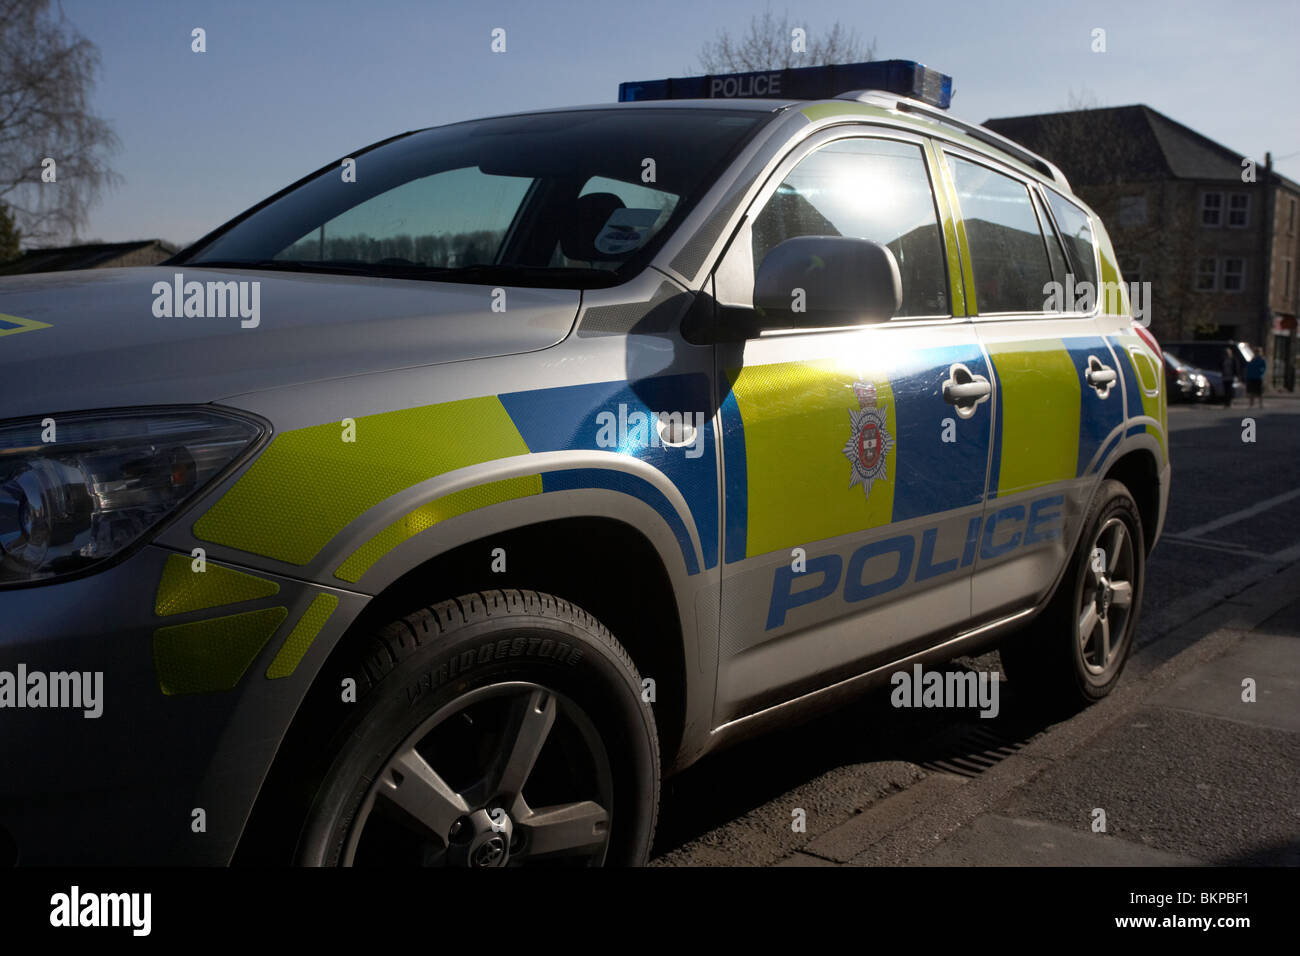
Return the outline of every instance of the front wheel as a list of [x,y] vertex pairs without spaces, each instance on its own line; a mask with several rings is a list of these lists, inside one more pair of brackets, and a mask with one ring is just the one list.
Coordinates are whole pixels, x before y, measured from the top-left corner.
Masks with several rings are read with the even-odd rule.
[[1106,697],[1117,683],[1132,647],[1141,603],[1145,566],[1145,547],[1139,511],[1125,485],[1109,479],[1102,484],[1069,567],[1048,607],[1024,630],[1007,641],[1000,650],[1004,668],[1013,687],[1037,703],[1056,711],[1074,709]]
[[355,670],[358,696],[354,711],[328,745],[333,756],[320,782],[298,845],[298,861],[310,865],[402,865],[482,867],[513,865],[634,865],[648,858],[658,805],[659,761],[654,715],[641,698],[641,680],[629,656],[601,624],[581,609],[547,594],[507,590],[462,596],[397,620],[376,634],[372,651]]

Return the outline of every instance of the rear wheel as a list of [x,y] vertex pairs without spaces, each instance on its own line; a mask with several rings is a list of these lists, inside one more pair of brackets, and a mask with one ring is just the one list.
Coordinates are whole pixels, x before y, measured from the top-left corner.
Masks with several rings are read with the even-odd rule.
[[1116,685],[1131,650],[1139,614],[1145,567],[1145,549],[1140,515],[1132,496],[1121,482],[1110,480],[1103,482],[1071,562],[1048,607],[1028,627],[1007,641],[1001,649],[1002,664],[1015,690],[1053,711],[1076,709],[1107,696]]
[[491,591],[450,600],[393,622],[375,636],[371,652],[356,670],[356,707],[330,743],[328,762],[298,844],[298,861],[309,865],[459,866],[640,864],[648,857],[657,811],[659,779],[658,739],[650,706],[641,702],[641,679],[627,654],[602,625],[584,611],[555,597],[527,591]]

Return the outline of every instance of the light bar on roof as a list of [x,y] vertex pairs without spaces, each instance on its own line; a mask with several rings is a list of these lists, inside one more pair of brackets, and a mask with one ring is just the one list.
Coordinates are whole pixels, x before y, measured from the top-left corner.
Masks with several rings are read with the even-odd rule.
[[854,90],[879,90],[919,100],[942,109],[949,108],[952,92],[952,78],[914,61],[890,60],[852,64],[834,65],[620,83],[619,102],[680,99],[767,98],[805,100],[829,99]]

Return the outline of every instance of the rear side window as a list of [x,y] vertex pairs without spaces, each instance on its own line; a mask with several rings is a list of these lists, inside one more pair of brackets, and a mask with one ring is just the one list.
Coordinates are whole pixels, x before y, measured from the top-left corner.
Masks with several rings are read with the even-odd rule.
[[984,166],[950,155],[949,159],[957,191],[970,253],[978,310],[982,313],[1043,312],[1049,284],[1053,279],[1045,243],[1028,189],[1023,182]]
[[896,317],[951,315],[947,292],[946,257],[931,184],[921,147],[914,144],[882,139],[857,138],[835,141],[809,154],[792,170],[756,218],[752,230],[755,269],[771,249],[784,240],[804,236],[841,236],[869,239],[887,246],[893,253],[900,269],[903,303]]
[[1083,209],[1049,189],[1045,190],[1051,209],[1064,240],[1072,255],[1077,281],[1085,280],[1096,286],[1097,275],[1093,233],[1090,221]]

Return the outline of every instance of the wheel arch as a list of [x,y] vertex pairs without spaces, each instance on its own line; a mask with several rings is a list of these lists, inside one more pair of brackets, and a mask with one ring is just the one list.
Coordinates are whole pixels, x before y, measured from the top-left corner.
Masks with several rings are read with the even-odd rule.
[[1145,552],[1149,555],[1155,543],[1160,521],[1160,480],[1155,457],[1148,449],[1136,449],[1125,454],[1109,467],[1103,478],[1116,480],[1125,486],[1137,505],[1142,525]]
[[[666,767],[670,766],[686,732],[690,672],[696,670],[687,623],[682,618],[673,576],[652,540],[642,530],[625,521],[605,516],[571,516],[525,524],[458,544],[418,563],[378,592],[336,640],[315,675],[283,738],[244,828],[235,857],[235,863],[269,864],[283,861],[297,833],[296,818],[301,777],[312,769],[304,760],[317,741],[326,699],[337,693],[339,681],[364,656],[372,632],[420,607],[483,589],[525,588],[553,594],[578,605],[601,621],[630,654],[641,676],[655,679],[655,716]],[[492,571],[492,555],[497,548],[505,550],[506,572]],[[607,559],[611,549],[617,549],[618,562]]]

